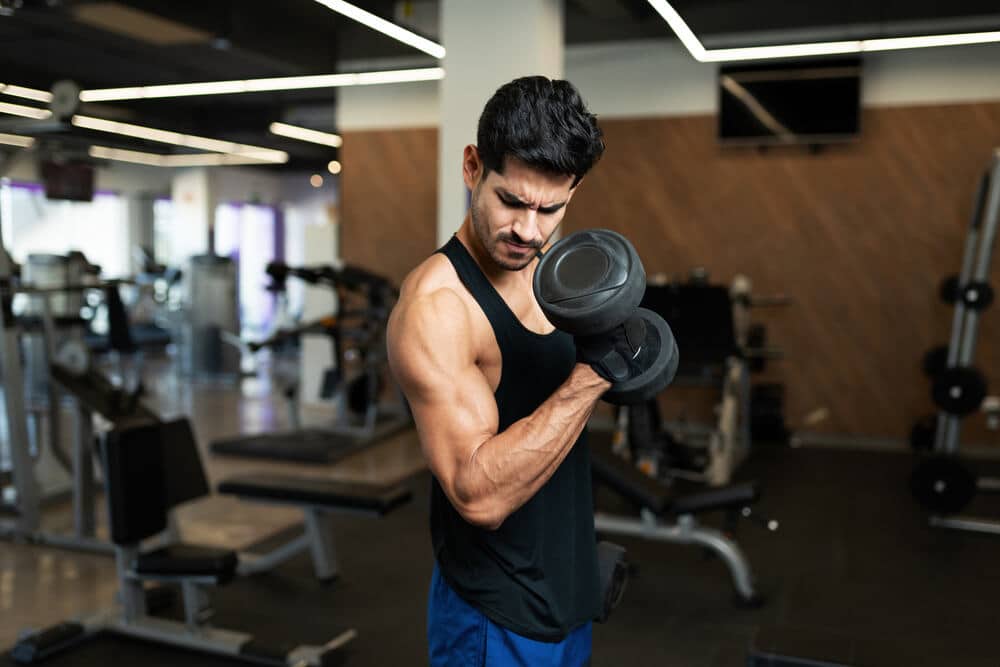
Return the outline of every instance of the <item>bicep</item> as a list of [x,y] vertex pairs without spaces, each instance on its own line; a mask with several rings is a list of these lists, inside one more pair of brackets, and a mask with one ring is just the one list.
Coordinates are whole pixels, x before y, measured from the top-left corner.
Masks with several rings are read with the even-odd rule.
[[423,451],[431,470],[453,502],[459,501],[456,482],[464,466],[468,465],[478,447],[496,434],[498,426],[497,405],[488,381],[475,362],[471,324],[463,303],[453,294],[440,294],[423,297],[404,308],[390,324],[389,339],[390,363],[394,374],[409,402],[417,427]]

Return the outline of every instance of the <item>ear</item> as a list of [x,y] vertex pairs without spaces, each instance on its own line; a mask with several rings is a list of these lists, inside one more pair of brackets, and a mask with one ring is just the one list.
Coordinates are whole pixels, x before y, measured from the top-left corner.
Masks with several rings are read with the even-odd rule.
[[483,174],[483,164],[475,145],[467,145],[464,150],[462,163],[463,179],[466,186],[472,192],[478,184]]

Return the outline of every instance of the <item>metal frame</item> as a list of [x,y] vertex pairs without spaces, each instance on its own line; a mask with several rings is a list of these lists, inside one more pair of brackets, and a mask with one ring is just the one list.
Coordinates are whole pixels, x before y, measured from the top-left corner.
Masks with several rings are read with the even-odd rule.
[[[220,655],[258,664],[267,664],[294,667],[323,666],[330,654],[353,640],[358,635],[354,629],[348,629],[321,646],[300,645],[285,654],[284,659],[245,654],[242,650],[255,639],[248,633],[212,627],[207,622],[211,614],[205,587],[216,584],[214,577],[191,577],[179,576],[163,577],[139,575],[131,568],[140,551],[136,545],[116,547],[116,566],[120,588],[119,603],[116,607],[79,620],[84,632],[71,642],[55,648],[56,652],[65,650],[99,633],[107,632],[195,651]],[[167,581],[181,584],[185,621],[181,622],[148,616],[143,581]]]
[[335,578],[339,572],[336,554],[336,546],[330,519],[331,511],[327,508],[313,505],[304,507],[301,503],[275,501],[270,499],[258,499],[240,495],[239,499],[271,504],[285,504],[298,506],[304,512],[304,530],[302,534],[264,554],[239,553],[240,563],[237,571],[240,576],[247,576],[269,571],[301,553],[310,551],[315,574],[318,579],[325,581]]
[[[8,432],[7,442],[11,455],[18,517],[11,521],[0,521],[0,537],[21,538],[43,545],[108,554],[113,552],[112,545],[96,537],[96,500],[97,482],[94,472],[93,440],[94,436],[91,414],[77,403],[73,452],[68,458],[62,451],[60,420],[61,393],[52,381],[48,385],[49,445],[56,459],[66,465],[72,481],[73,529],[68,535],[48,532],[41,529],[41,508],[46,499],[34,469],[29,450],[28,415],[23,389],[24,385],[23,367],[21,361],[19,331],[6,308],[0,308],[0,335],[3,339],[0,354]],[[53,358],[55,332],[49,298],[60,291],[56,289],[33,290],[13,287],[12,271],[0,236],[0,280],[4,294],[11,299],[16,292],[24,292],[41,302],[43,350],[46,364]]]
[[[1000,219],[1000,150],[995,150],[989,171],[980,183],[974,204],[969,231],[966,238],[959,281],[959,291],[972,282],[988,283],[993,253]],[[952,322],[952,330],[948,348],[947,367],[970,366],[974,360],[980,314],[976,309],[968,308],[960,295],[955,304]],[[940,454],[957,455],[960,447],[961,417],[941,410],[938,415],[934,450]],[[1000,521],[964,516],[931,516],[930,526],[985,533],[1000,534]],[[1000,491],[1000,483],[991,478],[980,478],[977,484],[980,491]]]
[[678,516],[675,523],[670,524],[662,522],[649,509],[642,509],[639,518],[628,518],[601,513],[595,514],[595,529],[599,532],[622,535],[678,544],[695,544],[709,549],[721,558],[729,570],[735,590],[742,600],[749,602],[758,599],[749,562],[736,542],[718,530],[700,525],[695,517],[689,514]]

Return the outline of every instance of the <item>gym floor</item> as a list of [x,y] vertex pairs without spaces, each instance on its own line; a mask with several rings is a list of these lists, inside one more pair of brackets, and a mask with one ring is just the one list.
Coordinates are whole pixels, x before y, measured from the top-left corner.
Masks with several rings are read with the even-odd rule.
[[[637,569],[622,604],[609,623],[594,628],[594,665],[736,666],[746,664],[747,649],[758,633],[807,646],[831,642],[859,665],[996,665],[994,601],[1000,597],[1000,541],[983,536],[930,530],[905,489],[911,458],[903,453],[761,447],[739,476],[762,481],[761,514],[781,521],[780,531],[772,534],[744,521],[737,536],[753,567],[768,603],[757,611],[735,608],[726,568],[696,548],[619,538]],[[360,634],[344,654],[346,665],[424,664],[425,595],[432,563],[427,524],[428,475],[423,470],[416,438],[410,431],[332,466],[292,467],[306,474],[387,481],[408,478],[416,494],[413,502],[382,519],[338,515],[335,522],[342,578],[325,586],[314,581],[308,556],[302,556],[271,573],[237,581],[212,593],[217,625],[250,630],[265,640],[287,643],[322,642],[350,626]],[[111,558],[5,543],[0,551],[0,645],[9,646],[23,629],[41,627],[112,603],[115,572]],[[163,412],[190,410],[202,446],[217,436],[282,427],[283,407],[271,401],[266,386],[249,383],[242,392],[233,387],[189,386],[165,378],[154,386]],[[185,509],[180,518],[185,539],[240,548],[263,542],[295,527],[299,513],[215,496]],[[98,639],[49,663],[55,666],[124,664],[208,666],[231,662],[130,641]],[[207,469],[213,479],[267,464],[206,456]],[[1000,516],[1000,502],[983,498],[972,511]],[[597,503],[606,511],[629,511],[601,492]],[[52,526],[67,519],[57,508],[47,518]]]

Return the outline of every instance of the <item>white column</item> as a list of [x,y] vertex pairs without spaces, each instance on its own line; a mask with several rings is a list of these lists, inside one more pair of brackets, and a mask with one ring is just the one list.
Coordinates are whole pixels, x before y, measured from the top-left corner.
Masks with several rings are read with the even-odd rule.
[[183,256],[185,260],[194,255],[203,254],[209,251],[209,235],[215,212],[215,199],[213,193],[213,185],[210,170],[206,168],[180,170],[174,177],[171,183],[171,193],[174,211],[173,216],[173,224],[183,228],[176,236],[178,243],[183,245]]
[[462,180],[461,162],[464,146],[476,143],[476,128],[483,106],[497,88],[515,78],[528,75],[542,75],[554,78],[563,78],[564,55],[563,0],[506,0],[502,2],[471,2],[467,0],[442,0],[441,35],[447,54],[443,62],[446,73],[440,87],[440,118],[437,240],[444,243],[461,225],[467,210],[467,191]]

